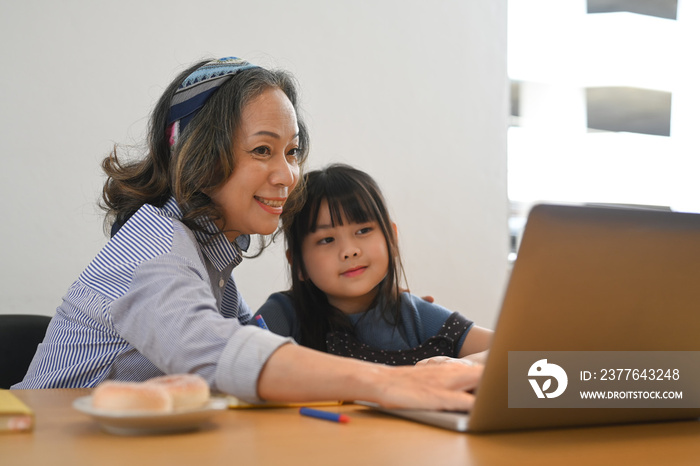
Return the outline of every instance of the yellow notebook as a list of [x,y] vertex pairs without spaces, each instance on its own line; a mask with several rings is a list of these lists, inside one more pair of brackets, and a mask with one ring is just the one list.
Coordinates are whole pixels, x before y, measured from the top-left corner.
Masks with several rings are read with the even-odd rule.
[[32,431],[34,424],[34,414],[31,408],[30,408],[12,393],[8,390],[0,389],[0,432]]

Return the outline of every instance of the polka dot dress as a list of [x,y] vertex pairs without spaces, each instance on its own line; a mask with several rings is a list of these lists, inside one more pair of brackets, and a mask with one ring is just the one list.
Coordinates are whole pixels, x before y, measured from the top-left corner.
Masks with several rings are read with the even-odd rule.
[[458,357],[459,351],[457,344],[464,333],[472,323],[458,312],[454,312],[447,319],[437,334],[431,337],[420,345],[412,349],[389,351],[376,349],[358,341],[355,337],[343,332],[331,332],[327,334],[326,342],[329,353],[388,365],[413,365],[420,360],[435,356],[441,356]]

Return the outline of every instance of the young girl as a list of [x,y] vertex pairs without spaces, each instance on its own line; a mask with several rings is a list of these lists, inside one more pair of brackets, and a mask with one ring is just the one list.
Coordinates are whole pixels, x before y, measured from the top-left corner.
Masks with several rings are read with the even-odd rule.
[[52,320],[23,381],[12,388],[94,387],[104,380],[142,381],[162,374],[197,373],[207,380],[212,390],[232,394],[248,401],[370,400],[388,406],[468,410],[475,399],[466,391],[474,388],[480,376],[479,368],[414,368],[405,371],[331,356],[293,344],[291,340],[245,324],[251,315],[231,275],[254,234],[269,235],[277,229],[282,211],[293,214],[300,189],[295,189],[308,152],[308,134],[298,115],[296,85],[287,73],[263,69],[236,57],[200,62],[173,80],[159,101],[150,120],[148,153],[141,159],[125,161],[114,153],[102,163],[108,177],[104,187],[104,200],[113,223],[111,239],[69,289]]
[[294,337],[302,345],[338,355],[391,365],[406,365],[430,358],[434,361],[445,361],[444,357],[463,358],[487,350],[492,331],[476,326],[460,314],[431,303],[401,290],[400,283],[403,274],[397,241],[395,225],[390,218],[383,195],[374,180],[364,172],[342,164],[337,164],[307,174],[305,182],[308,200],[295,218],[285,218],[284,229],[291,269],[292,289],[287,292],[273,294],[258,312],[270,330],[281,335]]

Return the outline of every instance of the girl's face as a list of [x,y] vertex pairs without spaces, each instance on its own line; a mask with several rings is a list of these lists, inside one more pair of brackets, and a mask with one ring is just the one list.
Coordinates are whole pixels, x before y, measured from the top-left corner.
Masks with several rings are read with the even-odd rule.
[[347,222],[343,217],[343,225],[332,226],[328,203],[324,200],[320,206],[316,231],[307,235],[302,242],[302,259],[308,275],[305,279],[310,280],[327,295],[330,304],[347,314],[367,311],[376,296],[379,284],[388,273],[389,257],[386,240],[379,224],[375,221],[360,224]]
[[[225,183],[212,192],[210,197],[221,210],[225,222],[226,236],[231,241],[241,234],[271,234],[276,230],[285,201],[298,182],[299,168],[297,157],[299,150],[298,128],[295,110],[284,92],[276,87],[264,91],[243,108],[241,120],[234,134],[233,152],[235,160],[235,166],[233,173]],[[225,227],[220,223],[219,228]]]

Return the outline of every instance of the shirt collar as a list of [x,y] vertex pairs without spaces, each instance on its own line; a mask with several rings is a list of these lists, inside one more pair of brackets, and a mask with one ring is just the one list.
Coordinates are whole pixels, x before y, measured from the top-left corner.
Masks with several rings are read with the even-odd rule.
[[[233,242],[229,242],[225,235],[221,234],[218,228],[211,219],[203,217],[197,221],[206,231],[196,230],[192,232],[199,243],[202,250],[207,257],[220,273],[222,271],[231,264],[235,267],[240,264],[243,259],[243,252],[247,251],[250,244],[250,235],[239,235]],[[179,206],[172,196],[162,208],[171,216],[182,219],[182,212]]]

